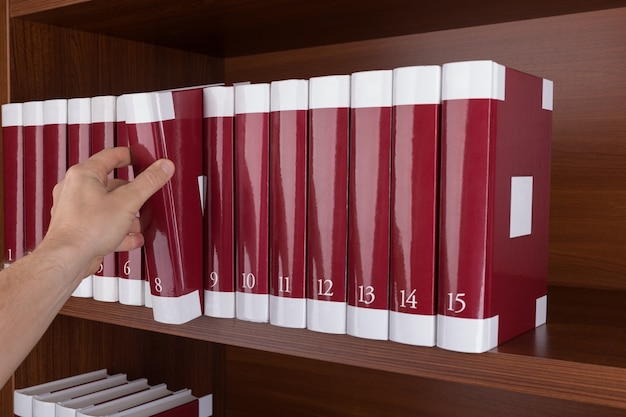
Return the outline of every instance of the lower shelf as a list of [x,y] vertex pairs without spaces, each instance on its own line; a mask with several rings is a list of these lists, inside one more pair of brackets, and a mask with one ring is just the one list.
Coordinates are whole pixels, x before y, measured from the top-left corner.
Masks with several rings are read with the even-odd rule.
[[551,287],[549,293],[549,307],[548,324],[528,333],[485,354],[467,354],[451,352],[436,348],[415,347],[387,341],[366,340],[344,335],[329,335],[306,330],[280,328],[272,325],[247,322],[239,320],[202,317],[183,325],[167,325],[155,322],[150,309],[77,298],[70,299],[60,314],[199,340],[346,365],[463,384],[622,409],[626,409],[626,354],[626,343],[624,311],[615,312],[610,308],[623,294],[615,292],[557,287]]

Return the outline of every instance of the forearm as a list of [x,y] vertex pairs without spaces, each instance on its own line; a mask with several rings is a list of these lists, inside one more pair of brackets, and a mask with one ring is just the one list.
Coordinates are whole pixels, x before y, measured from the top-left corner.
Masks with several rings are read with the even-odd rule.
[[4,383],[35,345],[82,278],[83,268],[78,265],[71,248],[56,245],[52,242],[44,242],[34,252],[26,256],[0,273],[0,336],[0,386]]

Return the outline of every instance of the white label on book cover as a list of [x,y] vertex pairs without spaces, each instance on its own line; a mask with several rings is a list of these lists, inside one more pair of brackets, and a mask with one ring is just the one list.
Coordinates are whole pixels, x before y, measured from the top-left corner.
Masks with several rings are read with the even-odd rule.
[[236,295],[236,318],[241,320],[266,323],[269,321],[269,294],[260,294],[237,292]]
[[283,327],[296,328],[306,328],[306,298],[293,298],[270,295],[270,324]]
[[536,300],[535,324],[535,328],[536,327],[540,326],[546,323],[547,319],[547,295],[544,295]]
[[153,315],[155,320],[162,323],[175,324],[181,324],[191,320],[202,315],[199,290],[194,291],[177,297],[153,296],[152,300]]
[[73,291],[72,296],[82,298],[93,298],[93,275],[88,275],[90,276],[83,278],[77,288]]
[[98,301],[109,302],[117,302],[119,299],[119,290],[118,277],[107,276],[93,275],[93,298]]
[[511,177],[511,192],[510,215],[510,238],[525,236],[531,234],[532,224],[533,186],[533,176]]
[[84,98],[74,98],[68,99],[68,124],[87,124],[91,123],[92,119],[91,112],[91,98],[88,97]]
[[395,311],[390,311],[390,318],[389,339],[396,342],[419,346],[435,346],[436,342],[436,315],[409,314]]
[[437,346],[449,350],[468,353],[481,353],[496,347],[498,343],[499,316],[495,316],[487,319],[475,319],[445,316],[446,315],[437,315]]
[[136,279],[120,278],[118,281],[119,301],[122,304],[127,305],[131,305],[144,306],[145,287],[145,281],[141,279]]
[[439,104],[441,101],[441,67],[437,66],[413,66],[409,67],[401,67],[393,70],[393,105],[408,105]]
[[388,340],[389,328],[389,310],[373,309],[347,305],[347,334],[354,336],[368,339],[383,340]]
[[392,70],[379,70],[377,71],[365,71],[353,73],[351,80],[351,107],[356,108],[381,107],[392,107],[392,78],[393,74]]
[[313,331],[334,334],[346,334],[347,306],[347,302],[307,299],[307,328]]
[[23,123],[22,103],[10,103],[2,105],[2,127],[17,126],[21,126]]
[[505,97],[505,82],[506,68],[492,61],[464,61],[444,64],[443,68],[442,83],[442,100],[467,99],[492,99],[504,101]]
[[309,78],[309,106],[311,109],[330,108],[348,108],[350,105],[350,91],[351,75],[334,75]]
[[235,114],[252,113],[268,113],[270,110],[270,83],[258,83],[256,84],[247,84],[235,86]]
[[542,100],[542,109],[546,110],[553,111],[553,83],[551,80],[543,79]]
[[225,318],[235,318],[235,292],[224,292],[205,290],[204,293],[204,315],[212,317]]
[[273,81],[270,86],[270,111],[287,111],[308,110],[308,81],[300,79],[289,79],[287,80]]
[[203,88],[203,115],[205,118],[212,117],[234,117],[234,87],[230,86],[215,86],[211,87]]

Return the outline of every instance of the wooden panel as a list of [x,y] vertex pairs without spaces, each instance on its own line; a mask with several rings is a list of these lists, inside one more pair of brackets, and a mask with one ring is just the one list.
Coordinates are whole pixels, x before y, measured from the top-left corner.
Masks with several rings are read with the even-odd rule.
[[229,417],[268,417],[288,415],[338,417],[360,416],[365,417],[392,416],[397,417],[425,415],[430,416],[500,417],[533,416],[587,416],[591,415],[622,416],[624,411],[607,407],[593,407],[573,401],[557,400],[510,392],[365,369],[233,347],[229,347],[227,352],[226,413]]
[[211,377],[213,364],[212,345],[198,340],[168,336],[168,335],[62,316],[59,316],[26,360],[15,373],[15,386],[19,388],[98,369],[107,368],[110,373],[127,373],[129,379],[147,378],[150,384],[167,383],[168,387],[173,390],[192,388],[194,395],[204,395],[212,392],[213,386]]
[[[587,290],[577,295],[568,293],[566,288],[551,288],[549,292],[550,303],[548,325],[510,342],[492,352],[480,355],[467,355],[434,348],[417,347],[386,341],[369,340],[343,335],[328,335],[305,330],[284,328],[239,320],[202,317],[183,325],[169,326],[154,322],[150,309],[74,298],[70,300],[62,310],[63,314],[82,317],[230,345],[394,373],[398,375],[407,375],[537,396],[543,396],[626,409],[626,363],[622,350],[626,343],[625,320],[618,319],[626,314],[624,306],[611,300],[623,298],[625,293]],[[605,324],[609,317],[617,317],[612,327]],[[562,362],[562,356],[573,362]],[[587,321],[585,326],[578,325],[582,321]]]
[[18,101],[49,98],[66,98],[162,89],[204,84],[223,81],[223,65],[222,60],[194,53],[125,41],[119,39],[15,19],[12,22],[11,50],[12,54],[11,83],[12,88],[11,101]]
[[81,1],[59,0],[12,0],[11,5],[11,17],[23,16],[43,22],[168,46],[183,47],[199,52],[222,56],[233,56],[322,45],[493,23],[624,6],[624,0],[604,0],[554,1],[530,0],[514,2],[491,0],[473,0],[470,13],[465,2],[457,0],[443,0],[436,2],[417,2],[413,0],[343,0],[339,2],[332,0],[274,0],[259,2],[244,0],[213,1],[191,0],[176,3],[169,0],[103,0]]
[[521,70],[552,79],[555,83],[550,244],[550,282],[554,284],[606,288],[626,289],[626,217],[622,214],[626,203],[626,177],[623,173],[626,162],[626,79],[623,75],[626,68],[626,8],[571,15],[361,42],[226,59],[226,77],[229,82],[246,80],[262,81],[412,65],[439,64],[455,60],[492,59]]

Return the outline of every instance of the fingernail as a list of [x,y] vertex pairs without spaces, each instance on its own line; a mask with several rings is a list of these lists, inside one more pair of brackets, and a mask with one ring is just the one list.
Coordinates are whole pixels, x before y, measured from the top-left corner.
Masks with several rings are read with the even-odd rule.
[[171,176],[173,173],[175,168],[173,162],[169,160],[163,160],[160,165],[162,170],[169,176]]

